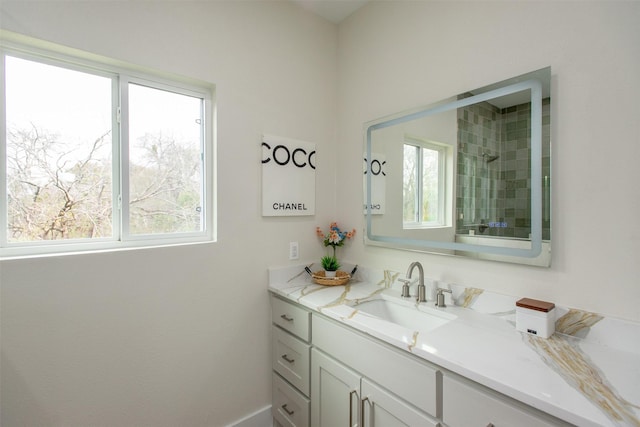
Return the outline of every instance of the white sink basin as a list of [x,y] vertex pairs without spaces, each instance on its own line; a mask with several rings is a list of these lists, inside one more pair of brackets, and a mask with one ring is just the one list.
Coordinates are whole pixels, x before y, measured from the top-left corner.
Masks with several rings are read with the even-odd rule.
[[419,309],[411,302],[396,302],[384,299],[377,299],[364,302],[352,307],[361,312],[407,328],[423,332],[433,330],[448,323],[452,320],[456,319],[457,316],[437,310],[421,305]]

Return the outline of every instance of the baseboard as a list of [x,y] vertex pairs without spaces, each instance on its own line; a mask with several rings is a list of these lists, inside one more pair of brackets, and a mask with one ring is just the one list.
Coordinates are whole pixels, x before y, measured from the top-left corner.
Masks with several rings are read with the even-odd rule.
[[271,406],[269,405],[229,425],[226,427],[273,427],[273,420],[271,412]]

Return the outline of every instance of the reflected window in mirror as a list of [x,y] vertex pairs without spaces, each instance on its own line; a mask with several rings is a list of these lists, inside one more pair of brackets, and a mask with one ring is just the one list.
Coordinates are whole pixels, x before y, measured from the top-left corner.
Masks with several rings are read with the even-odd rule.
[[407,136],[404,143],[403,168],[403,225],[405,229],[425,227],[440,227],[445,225],[445,168],[447,153],[447,145]]

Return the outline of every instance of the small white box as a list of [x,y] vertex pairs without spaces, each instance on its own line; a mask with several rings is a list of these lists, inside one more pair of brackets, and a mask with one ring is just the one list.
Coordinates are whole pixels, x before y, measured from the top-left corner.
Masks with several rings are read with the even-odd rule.
[[555,304],[543,301],[536,300],[528,298],[524,298],[516,302],[516,330],[532,334],[543,338],[547,338],[555,333]]

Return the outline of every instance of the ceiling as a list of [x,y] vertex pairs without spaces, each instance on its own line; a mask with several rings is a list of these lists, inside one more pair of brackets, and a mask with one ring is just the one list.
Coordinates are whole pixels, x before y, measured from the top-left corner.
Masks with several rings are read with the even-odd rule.
[[339,23],[370,0],[290,0],[306,9],[311,11],[336,24]]

